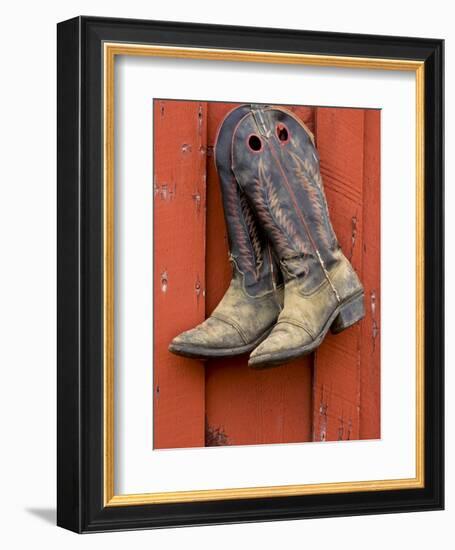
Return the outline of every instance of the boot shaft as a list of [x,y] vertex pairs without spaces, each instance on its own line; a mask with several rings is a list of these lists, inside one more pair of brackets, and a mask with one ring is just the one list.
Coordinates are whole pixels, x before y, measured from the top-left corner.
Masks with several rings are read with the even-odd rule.
[[259,296],[272,291],[281,284],[281,275],[278,262],[272,247],[257,219],[246,195],[240,188],[232,170],[231,148],[233,132],[239,121],[250,112],[250,105],[241,105],[228,113],[218,131],[215,142],[215,162],[219,177],[231,259],[233,263],[234,276],[243,279],[243,285],[246,292],[252,296]]
[[249,111],[238,122],[232,138],[232,169],[239,184],[252,204],[261,224],[265,229],[277,252],[285,278],[310,276],[308,282],[317,285],[323,278],[327,278],[327,273],[337,260],[336,252],[339,246],[331,224],[319,169],[319,158],[311,133],[293,114],[280,108],[271,107],[251,106]]

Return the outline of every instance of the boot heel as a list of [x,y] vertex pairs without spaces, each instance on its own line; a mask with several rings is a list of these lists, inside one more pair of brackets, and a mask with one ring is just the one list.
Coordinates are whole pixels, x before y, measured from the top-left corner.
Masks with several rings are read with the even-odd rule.
[[362,294],[350,301],[341,308],[337,316],[331,326],[331,332],[336,334],[341,332],[363,318],[365,314],[364,301],[364,294]]

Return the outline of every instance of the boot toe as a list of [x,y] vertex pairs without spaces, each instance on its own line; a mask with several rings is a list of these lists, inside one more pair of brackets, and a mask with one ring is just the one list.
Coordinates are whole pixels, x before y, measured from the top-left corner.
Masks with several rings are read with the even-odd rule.
[[201,324],[194,328],[180,334],[173,339],[169,347],[170,352],[197,356],[207,353],[209,356],[211,350],[215,351],[229,348],[233,349],[243,346],[244,343],[239,333],[234,327],[224,321],[211,317]]
[[277,324],[269,336],[250,354],[249,365],[257,368],[281,364],[291,360],[302,354],[301,349],[312,344],[312,337],[302,328],[286,322],[282,322]]

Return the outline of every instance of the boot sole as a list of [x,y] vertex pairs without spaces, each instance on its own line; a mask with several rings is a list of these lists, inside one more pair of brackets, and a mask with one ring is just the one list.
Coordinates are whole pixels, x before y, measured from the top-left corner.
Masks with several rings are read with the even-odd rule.
[[206,360],[216,358],[231,357],[244,354],[249,353],[259,345],[264,340],[268,337],[273,327],[272,326],[253,342],[236,348],[214,348],[208,349],[201,346],[186,344],[170,344],[168,348],[169,351],[177,355],[195,359]]
[[347,301],[337,307],[328,320],[319,334],[311,344],[280,353],[257,356],[249,360],[249,366],[255,369],[264,369],[284,364],[298,358],[312,353],[322,342],[330,329],[332,333],[337,334],[353,325],[362,319],[365,315],[364,304],[364,294],[363,292],[352,297]]

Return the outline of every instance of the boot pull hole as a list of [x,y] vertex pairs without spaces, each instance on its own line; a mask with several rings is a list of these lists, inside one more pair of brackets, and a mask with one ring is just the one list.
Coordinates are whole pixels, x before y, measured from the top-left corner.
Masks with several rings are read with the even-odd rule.
[[262,141],[257,135],[253,134],[249,136],[248,142],[249,148],[253,151],[257,152],[261,150],[262,148]]
[[276,130],[277,136],[280,141],[280,142],[285,143],[289,141],[289,134],[288,130],[284,124],[281,123],[276,126]]

